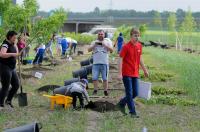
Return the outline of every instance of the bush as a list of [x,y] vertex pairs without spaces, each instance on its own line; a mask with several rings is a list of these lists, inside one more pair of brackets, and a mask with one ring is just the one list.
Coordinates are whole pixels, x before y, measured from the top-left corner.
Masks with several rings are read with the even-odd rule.
[[66,36],[71,38],[77,40],[79,44],[89,44],[96,39],[96,36],[94,35],[95,36],[89,35],[78,34],[66,32],[65,34]]

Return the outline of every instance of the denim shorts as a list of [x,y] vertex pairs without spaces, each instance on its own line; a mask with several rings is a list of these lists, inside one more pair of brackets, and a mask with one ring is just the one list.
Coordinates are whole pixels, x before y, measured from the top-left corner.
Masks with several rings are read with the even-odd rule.
[[108,65],[106,64],[93,64],[92,71],[92,77],[93,81],[95,81],[99,79],[100,73],[102,77],[102,78],[104,81],[108,80]]

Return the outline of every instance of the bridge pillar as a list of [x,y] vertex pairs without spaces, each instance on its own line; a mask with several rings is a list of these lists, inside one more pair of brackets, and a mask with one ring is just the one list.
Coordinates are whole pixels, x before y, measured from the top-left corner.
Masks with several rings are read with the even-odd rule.
[[76,25],[76,35],[79,31],[79,22],[77,22]]

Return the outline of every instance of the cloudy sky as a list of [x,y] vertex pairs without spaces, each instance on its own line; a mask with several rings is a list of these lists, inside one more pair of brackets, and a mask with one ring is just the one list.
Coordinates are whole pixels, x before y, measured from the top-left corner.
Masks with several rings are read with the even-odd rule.
[[[198,0],[38,0],[38,2],[40,5],[40,10],[48,11],[62,6],[63,7],[71,11],[80,12],[84,12],[91,11],[96,7],[98,6],[101,9],[109,9],[111,6],[112,4],[112,9],[134,9],[138,11],[143,11],[152,10],[152,9],[161,11],[165,10],[176,11],[176,9],[180,8],[186,10],[187,10],[189,6],[192,10],[193,11],[200,11],[200,1]],[[23,0],[17,0],[18,3],[21,4]]]

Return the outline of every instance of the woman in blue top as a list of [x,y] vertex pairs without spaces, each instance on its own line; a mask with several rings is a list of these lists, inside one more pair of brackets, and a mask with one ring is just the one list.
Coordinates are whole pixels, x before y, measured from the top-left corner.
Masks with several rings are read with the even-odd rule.
[[115,47],[117,43],[117,53],[119,54],[122,48],[124,41],[124,39],[122,33],[120,33],[114,46]]

